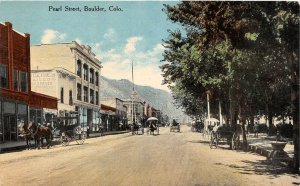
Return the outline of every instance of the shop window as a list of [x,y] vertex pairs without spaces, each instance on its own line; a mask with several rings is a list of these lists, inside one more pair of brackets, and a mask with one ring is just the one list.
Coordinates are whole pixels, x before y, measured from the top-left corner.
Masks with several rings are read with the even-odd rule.
[[17,70],[14,70],[14,89],[15,91],[19,91],[19,75]]
[[3,102],[3,113],[6,114],[15,114],[16,112],[16,110],[15,103],[9,102]]
[[87,81],[88,81],[88,67],[85,63],[83,66],[84,70],[84,80]]
[[77,74],[80,78],[82,75],[82,64],[80,60],[77,60]]
[[0,98],[0,142],[2,142],[3,138],[3,126],[1,117],[2,115],[2,102]]
[[60,96],[60,102],[63,103],[64,103],[64,89],[65,88],[61,87]]
[[20,75],[20,88],[21,92],[27,92],[28,83],[27,80],[27,72],[22,72],[21,70]]
[[90,89],[90,103],[93,104],[94,104],[94,90]]
[[77,84],[77,100],[81,100],[81,95],[82,89],[81,84]]
[[85,87],[84,85],[84,101],[87,102],[88,102],[88,87]]
[[6,88],[8,87],[8,83],[7,70],[7,65],[5,65],[1,64],[0,67],[0,87],[2,88]]
[[[18,108],[17,111],[18,109],[17,123],[18,127],[21,123],[26,124],[27,124],[27,105],[23,104],[18,104]],[[18,134],[22,133],[21,132],[19,126],[18,128],[17,126]]]
[[99,75],[97,71],[95,74],[95,82],[96,86],[99,86]]

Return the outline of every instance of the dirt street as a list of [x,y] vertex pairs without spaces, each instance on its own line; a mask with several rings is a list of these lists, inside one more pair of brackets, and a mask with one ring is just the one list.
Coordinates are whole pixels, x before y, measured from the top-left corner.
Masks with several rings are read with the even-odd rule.
[[193,133],[187,126],[182,126],[182,133],[170,133],[168,128],[160,128],[160,135],[154,136],[145,134],[132,136],[131,133],[107,136],[97,138],[87,139],[83,145],[78,145],[73,141],[70,146],[64,147],[59,145],[55,146],[50,149],[32,150],[0,154],[0,185],[73,185],[110,185],[115,186],[119,185],[130,186],[145,186],[149,185],[154,186],[180,185],[185,186],[216,185],[300,185],[300,178],[279,167],[268,164],[265,157],[249,153],[240,152],[223,149],[210,149],[208,144],[204,141],[199,133]]

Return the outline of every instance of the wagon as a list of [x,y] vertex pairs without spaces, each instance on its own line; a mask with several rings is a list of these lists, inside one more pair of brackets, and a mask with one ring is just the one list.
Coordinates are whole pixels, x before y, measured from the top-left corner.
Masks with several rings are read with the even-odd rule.
[[240,143],[240,135],[238,131],[234,131],[233,127],[225,126],[224,125],[217,128],[217,127],[212,130],[210,137],[210,144],[209,142],[210,148],[216,147],[214,148],[217,148],[219,144],[223,142],[227,143],[230,147],[232,150],[237,149]]
[[143,136],[144,132],[144,127],[139,123],[140,124],[135,125],[137,124],[131,126],[131,130],[133,136],[134,135],[136,134],[137,135],[141,133]]
[[156,132],[157,136],[159,134],[159,130],[158,119],[155,117],[151,117],[147,119],[147,134],[151,134],[155,135]]
[[[76,141],[78,145],[79,144],[83,144],[87,136],[86,131],[83,130],[83,129],[78,122],[78,114],[77,112],[73,112],[72,115],[74,116],[62,117],[58,117],[54,118],[54,120],[56,124],[56,126],[54,130],[54,136],[56,136],[60,141],[63,146],[65,146],[69,145],[71,141]],[[67,125],[64,123],[68,123],[74,120],[76,120],[75,124]],[[69,121],[67,122],[64,121]]]
[[82,130],[82,129],[79,125],[75,124],[77,125],[71,125],[62,127],[62,129],[60,131],[60,140],[62,145],[65,146],[70,145],[68,144],[72,141],[76,141],[78,145],[79,144],[83,144],[86,138],[86,132]]
[[171,125],[170,128],[170,132],[180,132],[180,124],[176,124],[178,125]]

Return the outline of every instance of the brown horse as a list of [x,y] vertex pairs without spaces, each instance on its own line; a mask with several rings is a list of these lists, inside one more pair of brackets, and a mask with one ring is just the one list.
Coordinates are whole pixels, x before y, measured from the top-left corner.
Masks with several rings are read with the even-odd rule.
[[[18,126],[21,132],[20,136],[21,136],[25,139],[26,143],[26,148],[29,150],[31,147],[31,141],[33,138],[33,136],[30,130],[29,131],[27,124],[26,126],[22,120]],[[36,144],[36,141],[35,142]]]
[[47,147],[48,148],[50,148],[51,145],[51,141],[53,140],[53,137],[52,132],[50,127],[38,126],[35,123],[31,122],[30,123],[28,127],[28,128],[31,132],[32,133],[35,140],[37,140],[37,146],[39,150],[40,148],[40,143],[43,137],[44,138],[46,139]]

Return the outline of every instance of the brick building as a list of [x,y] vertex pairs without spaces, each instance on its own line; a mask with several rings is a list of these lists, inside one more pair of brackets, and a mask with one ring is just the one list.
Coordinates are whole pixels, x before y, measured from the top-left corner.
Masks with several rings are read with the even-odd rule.
[[18,137],[19,135],[18,124],[23,121],[26,125],[31,120],[41,124],[46,119],[43,111],[45,109],[57,110],[57,99],[53,97],[37,93],[31,91],[30,64],[30,34],[22,34],[12,29],[12,24],[6,21],[5,24],[0,23],[0,143],[19,140]]

